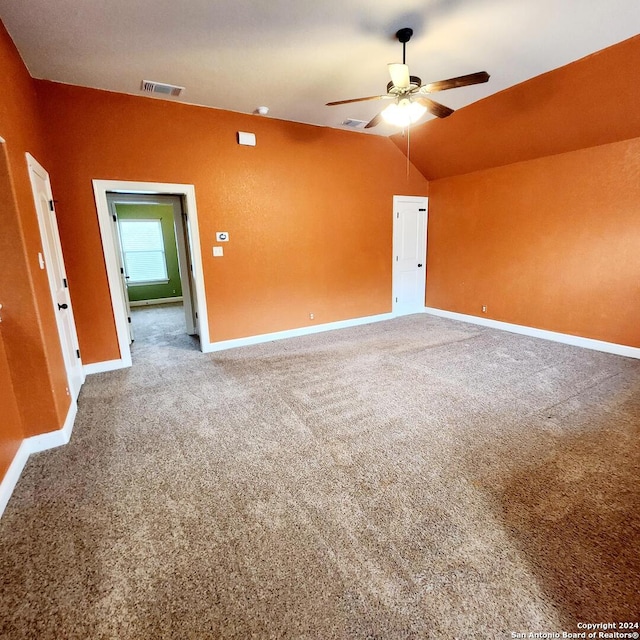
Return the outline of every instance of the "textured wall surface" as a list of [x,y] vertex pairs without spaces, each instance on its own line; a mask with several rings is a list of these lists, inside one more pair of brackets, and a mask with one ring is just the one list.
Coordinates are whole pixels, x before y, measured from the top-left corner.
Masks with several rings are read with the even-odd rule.
[[[118,354],[91,180],[108,179],[195,184],[211,342],[307,326],[314,312],[314,323],[325,323],[391,311],[392,195],[427,195],[428,182],[412,167],[408,178],[405,157],[388,139],[133,96],[44,82],[37,84],[51,147],[57,150],[50,166],[68,272],[76,285],[72,292],[80,344],[88,363],[118,358]],[[230,232],[223,259],[211,256],[217,230]],[[257,147],[239,146],[235,138],[238,131],[256,132]]]
[[66,392],[66,374],[60,348],[47,275],[38,265],[38,254],[42,248],[25,155],[28,151],[47,167],[34,84],[8,34],[0,24],[0,73],[6,88],[0,95],[0,135],[6,142],[0,145],[0,210],[2,229],[0,236],[0,302],[4,305],[2,335],[14,392],[17,398],[23,433],[28,436],[60,429],[70,404]]
[[428,247],[427,306],[632,346],[640,346],[640,260],[637,248],[640,244],[640,85],[637,80],[640,58],[640,35],[473,104],[442,121],[431,120],[413,131],[411,159],[430,181]]

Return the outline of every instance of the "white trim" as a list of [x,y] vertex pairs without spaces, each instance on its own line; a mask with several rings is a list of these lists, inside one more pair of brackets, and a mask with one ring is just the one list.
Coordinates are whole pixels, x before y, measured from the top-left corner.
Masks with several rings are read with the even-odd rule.
[[132,366],[127,315],[120,282],[120,276],[114,236],[111,226],[112,221],[107,200],[107,192],[113,192],[174,195],[184,196],[191,235],[191,257],[196,290],[196,303],[199,322],[200,341],[204,352],[209,340],[209,331],[197,211],[194,186],[187,184],[160,183],[105,180],[92,180],[104,255],[105,262],[120,353],[120,365],[114,369]]
[[153,305],[166,304],[170,303],[183,302],[183,296],[177,296],[175,297],[170,297],[155,299],[151,299],[136,301],[130,301],[130,307],[137,307]]
[[77,403],[73,402],[69,408],[67,416],[63,427],[59,430],[38,435],[27,438],[24,442],[27,446],[28,454],[36,453],[68,444],[70,440],[77,412]]
[[392,319],[394,317],[392,313],[386,313],[377,315],[361,317],[352,319],[316,325],[266,334],[257,335],[244,338],[234,339],[207,344],[203,348],[204,352],[209,353],[234,348],[258,344],[273,341],[308,335],[322,332],[358,326]]
[[[72,303],[66,281],[67,276],[60,238],[51,185],[49,174],[31,153],[27,152],[25,154],[42,247],[51,297],[51,302],[64,363],[68,389],[75,403],[85,380],[80,355],[78,338]],[[46,210],[42,209],[42,195],[49,201]],[[42,181],[44,192],[38,185],[38,180]],[[60,308],[65,308],[64,316],[60,314]],[[56,274],[64,281],[56,280]],[[57,265],[57,272],[52,266]]]
[[125,365],[121,359],[115,359],[117,360],[103,361],[84,365],[83,368],[85,375],[91,375],[93,374],[107,372],[125,368],[132,365]]
[[13,460],[0,484],[0,517],[1,517],[19,480],[30,455],[67,444],[70,440],[77,412],[77,405],[75,401],[70,406],[63,427],[59,430],[30,437],[23,440]]
[[562,343],[566,344],[632,358],[640,359],[640,348],[613,343],[556,332],[479,317],[425,306],[425,312],[433,315],[503,330],[515,333]]
[[18,482],[29,457],[28,446],[24,440],[18,449],[14,458],[0,484],[0,517],[1,517]]

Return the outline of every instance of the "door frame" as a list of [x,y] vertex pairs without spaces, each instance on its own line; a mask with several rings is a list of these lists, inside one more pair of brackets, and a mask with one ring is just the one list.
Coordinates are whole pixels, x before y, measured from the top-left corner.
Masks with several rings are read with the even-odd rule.
[[[67,279],[66,271],[55,210],[52,189],[49,175],[45,168],[36,160],[34,156],[27,152],[26,156],[27,166],[44,259],[39,254],[40,268],[46,271],[51,297],[52,304],[67,380],[67,390],[73,402],[76,402],[81,388],[85,381],[85,373],[80,355],[77,331]],[[51,225],[53,237],[49,237],[47,230],[47,224],[43,217],[43,213],[38,203],[39,195],[34,179],[33,174],[38,174],[45,184],[46,194],[55,224]],[[68,344],[62,319],[60,314],[59,301],[57,294],[58,286],[63,287],[65,294],[63,303],[69,306],[63,310],[70,322],[70,330],[72,343]],[[58,262],[64,283],[55,283],[53,268],[54,261]],[[77,377],[79,382],[77,387],[72,381]],[[74,350],[78,359],[70,361],[73,357]],[[74,375],[75,366],[78,368]]]
[[120,353],[120,359],[91,365],[91,372],[107,371],[132,366],[131,350],[129,341],[128,316],[121,281],[118,253],[119,247],[107,197],[108,192],[121,192],[125,194],[156,195],[173,195],[182,197],[184,213],[187,217],[187,234],[190,246],[192,272],[196,301],[195,310],[198,320],[201,351],[205,352],[209,346],[209,330],[198,220],[194,184],[162,183],[96,179],[92,180],[112,307]]
[[396,272],[397,274],[396,258],[396,252],[397,214],[397,205],[402,202],[411,202],[420,201],[425,210],[425,233],[424,252],[422,256],[422,263],[424,266],[424,282],[422,304],[420,311],[426,309],[427,264],[428,214],[429,216],[428,204],[429,198],[425,196],[393,195],[393,218],[392,241],[392,314],[395,316],[406,314],[397,312],[399,306],[396,302],[397,293]]

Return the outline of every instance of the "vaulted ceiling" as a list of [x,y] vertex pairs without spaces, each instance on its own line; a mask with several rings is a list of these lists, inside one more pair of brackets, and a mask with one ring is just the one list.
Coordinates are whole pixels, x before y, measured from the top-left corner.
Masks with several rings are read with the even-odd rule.
[[[339,128],[346,119],[368,121],[384,106],[379,100],[335,107],[324,106],[327,101],[381,94],[387,90],[387,63],[401,61],[402,48],[393,35],[400,27],[412,27],[415,33],[406,50],[411,73],[428,82],[483,70],[491,74],[489,83],[439,93],[438,100],[456,109],[630,37],[640,30],[640,2],[636,0],[401,0],[273,0],[264,3],[253,0],[107,0],[30,0],[26,2],[0,0],[0,15],[33,77],[133,94],[139,93],[142,79],[187,87],[179,101],[248,113],[263,105],[271,108],[268,117]],[[387,136],[394,131],[386,124],[367,131]],[[594,96],[607,91],[606,78],[601,85],[593,88]]]

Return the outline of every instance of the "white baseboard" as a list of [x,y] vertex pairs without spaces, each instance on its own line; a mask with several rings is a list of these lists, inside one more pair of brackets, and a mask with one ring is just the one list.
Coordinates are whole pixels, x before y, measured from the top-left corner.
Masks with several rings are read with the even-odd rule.
[[640,348],[587,338],[520,325],[469,315],[429,307],[425,307],[424,311],[429,314],[507,331],[533,337],[545,339],[566,344],[633,358],[640,359]]
[[130,307],[139,307],[144,306],[165,304],[172,303],[183,302],[183,296],[179,296],[177,297],[171,297],[155,299],[144,300],[136,301],[130,301]]
[[391,313],[386,313],[372,316],[368,316],[346,320],[327,323],[283,331],[252,336],[244,338],[234,339],[210,343],[207,345],[203,345],[203,352],[209,353],[234,348],[290,338],[303,336],[328,331],[353,327],[388,320],[395,316]]
[[18,482],[30,455],[36,453],[67,444],[70,440],[77,411],[77,402],[72,402],[67,414],[63,427],[59,430],[26,438],[21,444],[10,466],[0,484],[0,517],[1,517]]
[[59,430],[30,437],[22,443],[27,445],[27,450],[29,454],[37,453],[43,451],[67,444],[70,440],[77,412],[77,405],[74,401],[70,407],[63,427]]
[[92,363],[83,366],[83,370],[86,375],[111,371],[119,369],[131,367],[131,362],[126,362],[121,359]]
[[13,460],[0,484],[0,516],[1,518],[29,457],[28,447],[25,440],[23,441],[17,451]]

